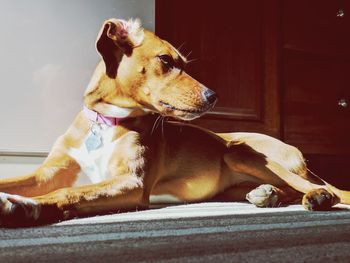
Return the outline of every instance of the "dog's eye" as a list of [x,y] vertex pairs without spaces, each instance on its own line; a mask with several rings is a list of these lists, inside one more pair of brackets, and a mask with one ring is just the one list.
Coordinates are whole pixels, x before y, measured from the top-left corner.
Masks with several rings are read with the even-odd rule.
[[173,58],[169,55],[159,55],[158,57],[164,66],[165,66],[169,69],[174,68],[175,64],[175,62]]

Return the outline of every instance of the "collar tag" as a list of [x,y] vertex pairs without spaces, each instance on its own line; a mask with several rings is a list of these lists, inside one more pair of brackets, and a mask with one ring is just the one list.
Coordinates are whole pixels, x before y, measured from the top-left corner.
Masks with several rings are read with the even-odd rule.
[[101,128],[99,124],[95,123],[91,126],[90,131],[91,133],[89,137],[86,139],[85,144],[87,151],[90,152],[94,150],[99,149],[102,145]]

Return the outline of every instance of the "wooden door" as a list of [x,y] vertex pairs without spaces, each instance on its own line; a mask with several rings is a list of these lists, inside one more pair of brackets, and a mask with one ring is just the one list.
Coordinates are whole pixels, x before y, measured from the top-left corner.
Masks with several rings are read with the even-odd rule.
[[[284,115],[284,137],[285,141],[298,147],[305,152],[310,153],[337,154],[350,154],[350,1],[324,1],[312,0],[304,1],[284,0],[282,8],[283,49],[282,56],[284,101],[283,105]],[[345,14],[340,16],[342,9]]]
[[200,125],[216,131],[252,131],[266,133],[280,138],[279,83],[278,77],[279,47],[279,5],[277,0],[233,0],[220,0],[216,1],[202,0],[156,0],[156,33],[162,38],[166,39],[186,55],[191,52],[188,58],[196,60],[188,65],[187,72],[207,86],[216,91],[219,97],[219,101],[213,111],[195,122]]

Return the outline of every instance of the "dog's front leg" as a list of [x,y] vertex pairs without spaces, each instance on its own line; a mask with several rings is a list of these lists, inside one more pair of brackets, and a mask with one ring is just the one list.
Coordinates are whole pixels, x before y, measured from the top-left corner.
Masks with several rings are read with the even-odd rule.
[[60,153],[48,158],[37,170],[27,175],[0,180],[0,192],[20,195],[28,197],[42,195],[63,187],[73,186],[81,167],[79,165],[74,159],[67,155],[62,153]]
[[42,195],[58,189],[60,188],[72,186],[76,180],[77,176],[81,169],[79,163],[68,154],[70,148],[76,148],[80,146],[85,136],[89,129],[89,124],[82,114],[79,114],[71,126],[65,134],[57,139],[48,157],[40,167],[33,172],[27,175],[14,177],[0,180],[0,192],[11,194],[15,194],[28,197]]
[[94,215],[109,212],[134,209],[138,207],[147,207],[148,203],[148,197],[144,195],[144,190],[143,181],[140,177],[127,175],[116,177],[112,179],[96,184],[78,187],[63,188],[45,195],[29,198],[4,193],[0,194],[1,209],[0,214],[0,221],[3,226],[24,226],[42,224],[60,221],[80,216]]

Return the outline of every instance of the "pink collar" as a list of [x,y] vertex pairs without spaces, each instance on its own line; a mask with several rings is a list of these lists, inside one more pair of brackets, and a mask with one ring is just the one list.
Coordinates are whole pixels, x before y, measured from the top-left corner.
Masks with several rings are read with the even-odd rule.
[[101,114],[84,106],[83,110],[85,114],[86,117],[90,120],[97,123],[104,124],[108,126],[117,126],[119,122],[125,118],[108,117]]

